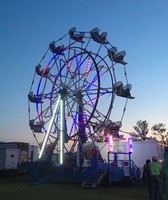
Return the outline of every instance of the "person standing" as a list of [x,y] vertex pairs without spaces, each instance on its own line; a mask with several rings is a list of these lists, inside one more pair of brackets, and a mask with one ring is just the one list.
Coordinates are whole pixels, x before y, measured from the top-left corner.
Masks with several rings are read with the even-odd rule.
[[149,184],[150,180],[149,182],[150,178],[149,164],[151,163],[150,159],[147,159],[146,162],[143,167],[143,171],[142,180],[143,180],[145,185],[148,184]]
[[150,159],[147,159],[146,162],[143,167],[143,172],[142,179],[144,182],[144,184],[148,186],[149,198],[151,195],[151,190],[150,177],[149,164],[151,163]]
[[155,156],[152,157],[152,161],[149,165],[150,177],[150,186],[151,184],[150,188],[151,192],[150,190],[150,200],[154,200],[155,199],[156,191],[156,189],[159,195],[159,199],[162,200],[163,200],[162,191],[162,179],[161,181],[162,170],[161,166],[157,161],[157,157]]

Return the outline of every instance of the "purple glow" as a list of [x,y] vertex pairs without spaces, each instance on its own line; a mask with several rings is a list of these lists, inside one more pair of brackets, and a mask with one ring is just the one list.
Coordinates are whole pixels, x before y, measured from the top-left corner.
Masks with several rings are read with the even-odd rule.
[[72,127],[71,125],[70,136],[72,134],[73,130],[74,128],[75,130],[74,125],[76,128],[77,122],[76,123],[77,118],[77,112],[75,116],[75,118],[74,116]]
[[90,63],[90,59],[89,57],[86,68],[86,72],[84,78],[85,80],[88,76],[89,69]]
[[133,152],[132,143],[132,138],[130,136],[128,139],[128,152],[131,153]]
[[113,142],[112,135],[108,135],[108,152],[112,152],[113,150]]

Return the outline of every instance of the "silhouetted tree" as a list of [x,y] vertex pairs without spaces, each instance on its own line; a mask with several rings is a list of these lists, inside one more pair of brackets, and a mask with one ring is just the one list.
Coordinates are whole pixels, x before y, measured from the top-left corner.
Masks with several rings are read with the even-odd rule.
[[148,133],[149,129],[148,128],[148,124],[146,120],[142,120],[144,121],[140,120],[136,122],[136,126],[133,126],[134,130],[137,132],[141,139],[142,140],[146,140],[146,136]]
[[160,140],[159,141],[166,145],[168,145],[168,132],[165,131],[168,129],[165,128],[165,124],[161,123],[157,123],[159,124],[154,124],[151,129],[153,131],[153,135],[159,136],[160,138]]

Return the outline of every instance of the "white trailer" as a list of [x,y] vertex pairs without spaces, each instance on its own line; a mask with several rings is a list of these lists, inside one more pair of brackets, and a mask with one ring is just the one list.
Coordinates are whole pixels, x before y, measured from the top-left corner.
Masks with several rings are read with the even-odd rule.
[[157,142],[156,140],[150,139],[149,140],[141,141],[133,141],[132,144],[133,148],[133,152],[131,156],[131,158],[138,167],[142,170],[145,163],[147,159],[149,159],[151,160],[153,156],[157,156],[158,160],[163,160],[164,151],[164,147]]
[[0,149],[19,149],[20,151],[19,163],[20,162],[27,162],[29,158],[28,152],[29,146],[29,144],[28,143],[18,142],[0,142]]
[[129,144],[128,145],[128,140],[123,140],[119,141],[113,141],[111,145],[112,145],[112,150],[109,149],[109,145],[108,142],[97,142],[94,144],[98,147],[103,159],[107,162],[108,162],[108,152],[114,152],[119,153],[118,155],[118,159],[121,160],[128,160],[128,155],[126,154],[121,154],[124,153],[128,153],[130,152],[130,148],[128,148]]
[[[158,160],[163,160],[164,151],[164,147],[157,142],[156,140],[150,139],[149,140],[141,141],[132,141],[132,149],[131,158],[137,167],[142,171],[146,160],[148,159],[152,160],[152,156],[157,156]],[[121,154],[124,153],[128,153],[129,151],[128,144],[128,140],[123,140],[121,141],[113,141],[113,145],[112,143],[113,149],[112,153],[113,152],[119,153],[118,156],[118,160],[126,160],[128,159],[128,155],[126,154]],[[97,146],[99,147],[102,157],[107,161],[108,149],[108,143],[102,142],[97,142],[96,145]]]
[[17,169],[18,163],[19,163],[20,151],[19,149],[9,149],[3,148],[5,149],[0,149],[0,170],[4,170],[8,169],[6,170],[13,169]]

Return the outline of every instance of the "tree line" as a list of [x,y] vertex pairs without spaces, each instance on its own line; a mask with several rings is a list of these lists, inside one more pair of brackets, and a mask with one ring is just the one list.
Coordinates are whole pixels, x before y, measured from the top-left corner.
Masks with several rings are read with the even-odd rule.
[[[136,132],[137,136],[140,136],[133,139],[138,140],[145,140],[151,138],[155,139],[165,145],[168,146],[168,132],[166,126],[165,128],[165,124],[161,123],[155,124],[151,127],[151,130],[149,127],[149,125],[147,121],[145,120],[138,120],[136,123],[135,127],[134,125],[133,127]],[[151,134],[149,137],[147,136],[150,130],[152,131],[150,132]]]

